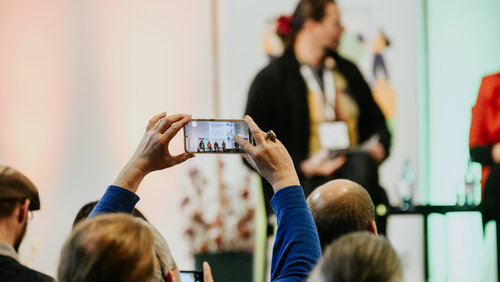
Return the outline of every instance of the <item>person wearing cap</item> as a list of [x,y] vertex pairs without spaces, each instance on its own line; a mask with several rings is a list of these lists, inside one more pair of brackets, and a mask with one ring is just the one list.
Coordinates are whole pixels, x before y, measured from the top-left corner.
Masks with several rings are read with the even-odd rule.
[[54,281],[54,279],[44,274],[31,269],[21,264],[19,261],[17,252],[26,232],[28,217],[29,212],[40,209],[40,201],[38,192],[36,187],[28,178],[18,171],[13,168],[8,166],[0,165],[0,281]]

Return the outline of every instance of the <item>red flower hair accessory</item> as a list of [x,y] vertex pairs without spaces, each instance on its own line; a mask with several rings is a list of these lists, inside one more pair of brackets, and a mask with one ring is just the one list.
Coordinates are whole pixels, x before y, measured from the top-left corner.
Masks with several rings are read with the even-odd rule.
[[290,16],[281,16],[278,18],[277,33],[280,35],[291,35],[292,33],[292,27],[291,23],[292,21],[292,17]]

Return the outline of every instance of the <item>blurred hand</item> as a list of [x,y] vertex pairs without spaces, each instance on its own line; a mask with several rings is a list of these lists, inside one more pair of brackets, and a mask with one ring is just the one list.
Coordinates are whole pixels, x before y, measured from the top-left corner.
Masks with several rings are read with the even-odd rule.
[[146,131],[141,141],[134,154],[113,184],[129,190],[135,193],[144,176],[153,171],[160,170],[177,165],[194,156],[194,154],[184,152],[184,153],[174,156],[170,154],[168,146],[173,137],[177,134],[179,130],[191,120],[191,115],[179,114],[168,116],[164,112],[153,117],[149,122],[146,128]]
[[500,143],[497,143],[493,145],[492,150],[492,158],[495,163],[500,163]]
[[378,142],[374,144],[368,149],[368,153],[376,160],[378,164],[382,163],[386,156],[386,152],[382,144]]
[[245,116],[245,120],[255,140],[255,146],[248,142],[238,135],[235,135],[235,140],[247,154],[243,155],[243,156],[252,167],[271,184],[275,193],[279,190],[286,187],[294,185],[300,185],[300,183],[294,167],[293,162],[289,154],[283,144],[277,139],[274,142],[270,140],[265,140],[266,133],[261,130],[249,116]]
[[205,260],[203,263],[203,270],[204,282],[214,282],[214,280],[212,276],[211,269],[209,265]]
[[318,156],[302,161],[300,165],[301,172],[307,177],[318,176],[324,176],[322,177],[330,176],[342,166],[343,166],[346,160],[346,156],[342,155],[338,156],[333,159],[328,159],[328,152],[326,151]]

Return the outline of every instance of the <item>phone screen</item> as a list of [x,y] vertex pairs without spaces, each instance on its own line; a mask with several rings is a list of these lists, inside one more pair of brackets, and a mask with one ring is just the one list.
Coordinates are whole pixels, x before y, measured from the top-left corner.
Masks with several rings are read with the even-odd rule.
[[235,141],[233,136],[237,134],[248,141],[251,140],[251,135],[247,124],[242,120],[206,120],[194,119],[184,126],[184,134],[185,148],[186,152],[195,153],[245,153]]
[[201,271],[180,271],[181,282],[203,282],[203,272]]

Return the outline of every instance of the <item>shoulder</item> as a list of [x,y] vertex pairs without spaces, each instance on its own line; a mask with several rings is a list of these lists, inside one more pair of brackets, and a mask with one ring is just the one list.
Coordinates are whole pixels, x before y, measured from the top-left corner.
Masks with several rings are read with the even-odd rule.
[[500,73],[494,73],[496,74],[492,74],[484,76],[482,80],[482,84],[499,85],[500,85]]
[[45,282],[45,281],[49,282],[54,281],[54,279],[44,274],[29,268],[21,264],[14,259],[9,257],[0,256],[0,281],[40,281]]
[[355,76],[360,75],[360,72],[357,66],[351,61],[339,55],[337,52],[329,51],[329,56],[333,57],[341,73],[346,76]]
[[487,75],[483,77],[481,83],[478,96],[478,101],[483,101],[488,103],[493,99],[499,99],[497,98],[500,94],[500,73],[494,73],[496,74]]
[[341,65],[346,67],[355,68],[357,69],[357,66],[351,61],[343,57],[336,52],[330,51],[329,54],[334,58],[337,63]]
[[271,62],[258,73],[254,81],[263,81],[267,80],[272,81],[276,81],[282,79],[288,75],[288,73],[295,72],[299,72],[299,64],[296,59],[294,53],[292,49],[287,49],[284,54],[280,57],[276,59]]

